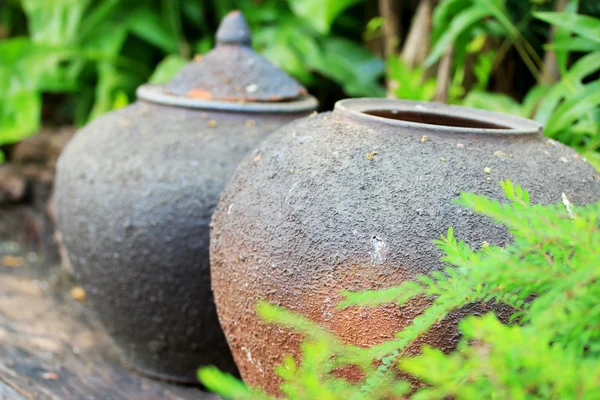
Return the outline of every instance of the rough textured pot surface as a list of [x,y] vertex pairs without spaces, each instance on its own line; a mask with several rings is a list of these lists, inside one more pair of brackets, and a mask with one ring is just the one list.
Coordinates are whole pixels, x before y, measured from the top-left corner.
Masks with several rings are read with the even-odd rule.
[[[130,106],[98,118],[76,134],[59,159],[55,194],[58,223],[72,265],[102,323],[121,350],[126,362],[138,370],[159,378],[196,383],[196,369],[202,365],[212,364],[235,373],[235,367],[216,315],[209,281],[209,222],[222,190],[238,162],[275,129],[312,111],[317,102],[309,97],[282,103],[214,103],[207,99],[196,100],[192,97],[173,95],[161,86],[144,87],[137,92],[142,99]],[[249,52],[245,45],[227,42],[228,52]],[[241,13],[229,15],[229,23],[240,24]],[[194,61],[202,72],[202,61]],[[186,83],[178,77],[180,87]],[[215,71],[210,64],[206,69]]]
[[[457,237],[477,247],[484,241],[505,245],[511,238],[505,229],[483,217],[451,203],[464,190],[500,199],[504,197],[498,181],[507,178],[531,191],[534,203],[559,203],[563,192],[575,205],[600,200],[600,176],[573,150],[541,136],[541,127],[533,121],[459,107],[378,99],[357,99],[338,102],[334,111],[299,120],[281,129],[262,143],[255,153],[242,162],[225,190],[214,215],[211,233],[211,274],[217,312],[238,367],[245,381],[276,393],[279,381],[272,370],[285,353],[298,354],[299,336],[280,328],[263,323],[255,312],[255,301],[264,299],[301,313],[322,324],[350,343],[361,346],[371,346],[391,338],[426,307],[426,302],[413,302],[403,307],[392,305],[366,309],[336,309],[341,289],[362,290],[388,287],[441,267],[439,250],[431,243],[452,226]],[[451,350],[460,338],[454,326],[463,315],[486,312],[482,306],[474,305],[451,315],[435,326],[423,341],[445,350]],[[508,317],[508,309],[497,309],[503,318]]]

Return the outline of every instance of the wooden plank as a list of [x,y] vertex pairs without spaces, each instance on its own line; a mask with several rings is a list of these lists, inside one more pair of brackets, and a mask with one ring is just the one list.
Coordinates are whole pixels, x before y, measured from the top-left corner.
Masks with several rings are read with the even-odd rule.
[[23,396],[19,394],[13,389],[7,385],[1,382],[0,383],[0,400],[28,400]]
[[203,392],[195,387],[176,385],[147,378],[129,370],[120,363],[117,352],[85,304],[72,298],[68,293],[74,282],[60,271],[58,266],[47,267],[35,253],[23,254],[7,254],[1,250],[8,248],[0,243],[0,399],[18,400],[29,399],[80,399],[109,400],[132,399],[156,400],[219,399],[215,395]]

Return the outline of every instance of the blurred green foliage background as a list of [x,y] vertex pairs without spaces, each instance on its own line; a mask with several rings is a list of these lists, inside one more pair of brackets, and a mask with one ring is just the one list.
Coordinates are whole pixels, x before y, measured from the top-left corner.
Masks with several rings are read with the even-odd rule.
[[82,125],[101,114],[135,101],[135,88],[145,82],[165,82],[195,55],[207,52],[213,45],[213,36],[221,18],[232,9],[241,9],[251,24],[255,49],[299,80],[320,100],[322,110],[330,109],[336,100],[345,97],[386,95],[406,99],[433,100],[486,108],[533,118],[546,125],[546,134],[577,148],[592,160],[598,161],[600,110],[598,71],[600,67],[600,2],[591,0],[243,0],[0,0],[0,149],[37,132],[41,126]]

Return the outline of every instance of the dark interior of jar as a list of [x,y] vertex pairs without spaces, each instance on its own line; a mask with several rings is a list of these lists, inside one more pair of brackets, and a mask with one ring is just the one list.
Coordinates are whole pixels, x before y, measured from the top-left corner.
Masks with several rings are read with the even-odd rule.
[[506,126],[479,120],[471,119],[449,115],[430,113],[419,111],[384,110],[383,110],[370,110],[363,113],[384,118],[411,122],[451,127],[466,128],[493,129],[512,129]]

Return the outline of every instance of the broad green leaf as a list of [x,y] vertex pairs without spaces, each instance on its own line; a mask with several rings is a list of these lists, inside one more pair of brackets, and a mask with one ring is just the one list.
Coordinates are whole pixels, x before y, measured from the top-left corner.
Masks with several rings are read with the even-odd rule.
[[[59,87],[66,86],[71,87],[73,82],[61,82],[58,78],[53,80],[51,77],[58,77],[66,73],[65,69],[60,66],[60,63],[76,53],[69,48],[61,47],[55,47],[47,45],[40,45],[33,43],[26,38],[13,38],[8,40],[0,41],[0,70],[4,76],[5,82],[12,77],[19,77],[18,81],[20,85],[11,84],[12,90],[16,90],[23,87],[29,89],[41,90],[45,88],[45,85]],[[3,83],[0,80],[0,89]]]
[[148,82],[156,84],[161,83],[165,83],[171,80],[189,61],[182,57],[176,54],[170,54],[163,59],[156,67],[156,68],[148,80]]
[[341,85],[348,96],[366,96],[379,97],[384,95],[384,90],[378,82],[384,71],[384,63],[376,56],[362,46],[352,41],[343,38],[335,37],[328,37],[323,39],[322,48],[322,56],[320,60],[316,60],[316,64],[310,66]]
[[147,82],[154,84],[158,84],[165,83],[171,80],[181,69],[185,65],[190,61],[176,54],[171,54],[166,57],[159,63],[151,76]]
[[79,127],[84,126],[88,122],[89,116],[93,106],[95,98],[95,88],[85,85],[78,91],[77,98],[77,102],[75,106],[74,114],[75,120],[75,125]]
[[[559,50],[555,49],[556,58],[560,73],[563,75],[566,73],[569,54],[569,51],[573,51],[575,50],[565,49]],[[554,36],[553,41],[555,44],[560,41],[573,40],[572,36],[569,30],[563,27],[556,26],[556,30]],[[578,4],[578,0],[573,0],[568,2],[564,8],[564,13],[568,13],[573,14],[577,13]],[[577,44],[573,42],[571,45],[574,46],[581,46],[581,44]],[[577,39],[588,41],[584,38],[574,38]]]
[[196,55],[197,54],[204,54],[211,50],[213,47],[213,40],[211,37],[205,36],[196,43],[194,47]]
[[580,37],[570,37],[568,38],[555,40],[551,43],[545,46],[546,49],[557,51],[582,52],[589,52],[596,51],[600,48],[596,42]]
[[[98,81],[95,90],[95,101],[91,112],[89,118],[93,119],[106,112],[112,110],[120,83],[120,75],[118,69],[115,65],[113,60],[108,61],[97,61],[96,69],[98,76]],[[90,43],[90,47],[101,53],[109,55],[118,54],[126,39],[127,35],[127,20],[118,24],[113,24],[105,35],[94,37]]]
[[395,97],[401,99],[427,101],[432,100],[435,94],[436,86],[435,78],[426,79],[423,69],[418,67],[411,69],[398,57],[392,56],[388,60],[388,72],[387,77],[390,81],[392,85]]
[[187,47],[187,43],[183,37],[181,15],[181,6],[180,1],[162,0],[161,16],[165,21],[170,36],[175,45],[176,49],[181,56],[186,56],[185,52]]
[[519,32],[515,25],[511,21],[506,9],[504,0],[479,0],[474,3],[476,4],[490,12],[490,13],[504,28],[509,37],[515,38]]
[[541,101],[538,109],[535,115],[535,120],[544,126],[563,97],[570,93],[574,93],[576,89],[576,85],[580,83],[582,79],[600,69],[600,52],[594,52],[584,56],[575,63],[563,77],[560,82],[554,84]]
[[452,19],[450,24],[447,29],[435,43],[430,53],[425,60],[424,65],[427,68],[431,66],[441,58],[448,49],[456,40],[458,36],[486,17],[491,15],[491,11],[484,8],[483,7],[473,6],[462,11]]
[[258,51],[273,63],[283,69],[291,75],[305,84],[311,84],[314,79],[311,73],[312,66],[322,63],[321,49],[320,49],[313,31],[309,29],[299,19],[292,15],[282,19],[281,24],[260,29],[256,34],[254,38],[254,42]]
[[[261,7],[257,7],[253,0],[241,0],[245,3],[238,3],[239,7],[246,17],[251,27],[262,27],[273,24],[282,25],[282,19],[286,19],[290,17],[297,18],[297,17],[292,11],[286,1],[278,0],[262,0]],[[259,29],[253,29],[253,33],[261,30]],[[231,7],[226,10],[229,11],[232,6],[228,7]]]
[[485,89],[488,85],[488,83],[493,71],[494,63],[496,57],[496,53],[493,49],[479,54],[473,67],[473,73],[477,79],[477,83],[476,88],[481,89]]
[[588,40],[594,41],[600,45],[600,19],[584,15],[556,12],[533,12],[534,17],[572,32]]
[[467,47],[467,51],[470,53],[476,53],[482,51],[487,39],[486,35],[482,32],[473,37],[473,39],[469,43]]
[[364,36],[366,41],[372,40],[378,38],[382,36],[381,30],[384,24],[384,18],[380,16],[374,17],[369,20],[365,28]]
[[583,90],[579,91],[572,96],[568,96],[564,102],[559,106],[548,121],[545,130],[548,135],[552,135],[556,132],[566,129],[577,120],[585,117],[587,112],[600,106],[600,79],[595,82],[585,85]]
[[167,53],[178,53],[178,38],[170,32],[170,30],[166,28],[160,16],[147,7],[143,8],[131,18],[129,26],[132,33],[144,40],[161,49]]
[[71,50],[47,45],[39,45],[31,42],[26,38],[16,38],[0,41],[0,144],[16,142],[39,130],[41,107],[41,91],[66,91],[75,89],[75,83],[70,77],[67,69],[61,66],[62,62],[73,54]]
[[586,77],[600,70],[600,51],[587,54],[581,58],[570,68],[568,72],[561,81],[566,83],[571,82],[575,82],[580,81]]
[[586,151],[588,152],[583,152],[582,155],[586,158],[588,162],[594,166],[599,173],[600,171],[600,152],[596,151]]
[[20,90],[8,96],[0,96],[0,145],[17,142],[31,135],[38,131],[40,124],[41,100],[41,96],[38,92],[31,90]]
[[516,101],[507,95],[498,93],[491,93],[479,90],[473,90],[465,97],[463,105],[476,108],[484,109],[492,111],[501,112],[518,116],[526,116],[521,105]]
[[322,34],[328,34],[335,19],[346,9],[361,0],[288,0],[290,7],[297,16],[300,17],[309,24],[316,30]]
[[129,100],[127,94],[122,90],[118,90],[115,96],[112,107],[111,106],[112,110],[114,110],[122,108],[128,105],[129,104]]
[[307,69],[307,63],[302,59],[302,55],[284,42],[276,41],[266,48],[261,52],[267,59],[303,83],[307,83],[311,81],[312,77],[310,73]]
[[78,32],[78,37],[80,42],[85,42],[92,36],[97,35],[105,29],[106,29],[106,21],[117,18],[117,13],[119,19],[125,18],[132,9],[119,0],[102,0],[98,3],[95,3],[94,5],[84,17]]
[[198,370],[198,380],[208,389],[227,398],[244,400],[245,399],[258,399],[253,392],[249,390],[245,384],[229,374],[222,372],[215,366],[210,366],[206,367],[203,367]]
[[569,128],[569,132],[575,135],[580,135],[584,136],[588,135],[591,136],[585,145],[585,150],[600,150],[600,106],[586,113],[586,118],[579,120]]
[[205,28],[206,21],[202,2],[195,0],[183,0],[182,5],[181,3],[183,17],[187,19],[195,25],[200,25]]
[[522,109],[522,116],[529,118],[533,118],[534,115],[538,106],[541,101],[551,88],[551,86],[545,85],[537,85],[530,89],[523,100],[521,107]]
[[93,107],[89,117],[91,120],[111,110],[114,103],[114,99],[113,95],[118,87],[119,79],[119,75],[114,65],[108,62],[99,62],[96,67],[98,75],[98,82],[95,89],[95,99]]
[[471,6],[471,0],[446,0],[441,2],[433,9],[432,18],[432,36],[433,42],[437,42],[439,38],[446,30],[453,18],[465,9]]
[[300,54],[307,64],[311,65],[317,63],[323,56],[321,48],[319,47],[318,38],[312,35],[310,35],[304,29],[297,32],[289,32],[288,36],[291,40],[287,43]]
[[77,39],[77,33],[84,13],[91,0],[22,0],[22,4],[28,20],[28,26],[31,38],[34,43],[42,43],[52,45],[65,45],[74,43]]

